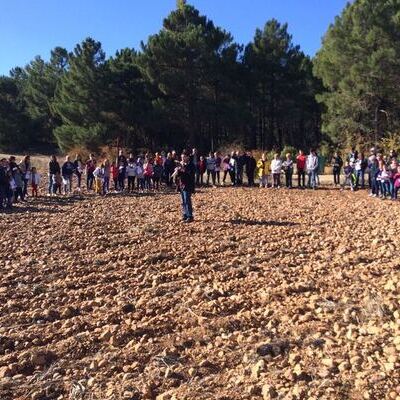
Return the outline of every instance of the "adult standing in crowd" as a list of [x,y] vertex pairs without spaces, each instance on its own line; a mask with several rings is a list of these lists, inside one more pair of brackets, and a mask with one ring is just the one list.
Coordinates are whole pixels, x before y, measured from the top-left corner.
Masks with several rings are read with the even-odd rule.
[[219,186],[220,184],[220,175],[222,164],[222,158],[219,152],[215,152],[214,154],[215,160],[215,166],[216,182]]
[[48,186],[48,195],[50,196],[56,193],[54,190],[56,187],[56,176],[60,174],[61,171],[60,166],[55,155],[52,155],[49,163],[48,170],[48,175],[49,179]]
[[306,167],[308,175],[308,187],[314,189],[318,188],[317,187],[317,175],[319,166],[317,153],[316,153],[315,149],[311,149],[309,156],[307,158],[306,163]]
[[172,176],[174,172],[175,168],[175,163],[172,157],[172,153],[170,151],[168,154],[167,152],[167,157],[164,163],[164,171],[165,181],[168,187],[171,187],[173,182],[172,181]]
[[257,165],[256,159],[253,156],[251,152],[250,151],[247,155],[246,162],[246,173],[248,182],[248,186],[253,187],[254,185],[255,172]]
[[280,158],[279,153],[275,153],[274,158],[271,163],[271,168],[273,180],[273,187],[279,189],[281,185],[281,179],[282,161]]
[[25,199],[28,195],[28,187],[30,178],[31,170],[31,165],[30,156],[26,155],[19,165],[20,170],[23,176],[23,180],[24,184],[23,189],[23,195]]
[[10,182],[8,171],[8,164],[7,159],[4,158],[0,160],[0,209],[3,209],[5,205],[8,209],[12,207],[12,203],[10,200],[9,192]]
[[77,154],[74,161],[74,172],[77,178],[77,190],[80,191],[81,191],[81,184],[82,176],[84,168],[82,160],[80,155]]
[[293,185],[292,181],[293,173],[293,161],[290,153],[286,153],[286,158],[282,165],[285,173],[285,180],[286,188],[291,189]]
[[193,148],[192,151],[190,158],[193,165],[194,165],[195,169],[195,179],[196,185],[199,185],[200,183],[200,174],[199,163],[200,161],[198,151],[196,148]]
[[332,160],[333,172],[334,184],[336,185],[340,185],[340,178],[341,170],[343,166],[343,161],[341,157],[338,152],[335,152]]
[[231,182],[233,186],[237,185],[238,181],[237,182],[238,170],[237,172],[238,166],[238,159],[236,153],[233,151],[232,150],[229,162],[229,171]]
[[216,182],[216,170],[215,172],[216,166],[216,160],[213,152],[210,152],[209,155],[206,160],[207,178],[207,186],[209,185],[210,175],[212,180],[212,185],[215,186]]
[[296,158],[297,171],[298,181],[298,187],[301,188],[305,188],[305,176],[306,164],[307,158],[302,150],[299,150],[299,153]]
[[86,162],[85,164],[86,170],[87,180],[86,182],[87,190],[91,190],[93,189],[94,177],[93,173],[96,167],[96,161],[93,154],[90,154],[89,158]]
[[65,159],[65,161],[62,167],[62,175],[64,190],[64,194],[67,194],[72,192],[72,179],[75,168],[74,164],[70,161],[70,157],[68,154]]
[[121,149],[118,154],[117,160],[118,170],[118,182],[120,192],[125,190],[125,180],[126,174],[127,160],[124,154],[123,155],[123,150]]

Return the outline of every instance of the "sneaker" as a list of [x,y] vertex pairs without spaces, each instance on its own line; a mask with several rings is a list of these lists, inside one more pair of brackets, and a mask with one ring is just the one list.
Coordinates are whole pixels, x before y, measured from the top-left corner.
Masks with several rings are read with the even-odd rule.
[[190,223],[194,222],[194,218],[192,217],[187,218],[184,222],[185,223]]

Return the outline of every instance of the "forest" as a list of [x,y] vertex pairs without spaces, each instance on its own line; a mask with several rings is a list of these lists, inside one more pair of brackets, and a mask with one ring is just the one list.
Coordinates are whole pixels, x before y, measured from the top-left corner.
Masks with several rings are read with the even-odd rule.
[[104,146],[121,146],[147,149],[195,146],[204,151],[234,144],[249,149],[281,149],[286,146],[301,148],[317,147],[344,148],[355,144],[399,147],[400,99],[400,0],[358,0],[348,4],[327,30],[320,49],[314,58],[310,58],[294,43],[287,24],[274,19],[267,21],[262,29],[256,29],[253,40],[245,45],[236,43],[230,33],[215,24],[186,1],[178,0],[176,8],[164,19],[162,29],[141,43],[140,49],[124,48],[107,58],[100,42],[88,37],[71,49],[60,47],[52,48],[48,61],[37,55],[28,65],[13,68],[8,76],[0,76],[0,150],[7,151],[66,151],[75,148],[98,149]]

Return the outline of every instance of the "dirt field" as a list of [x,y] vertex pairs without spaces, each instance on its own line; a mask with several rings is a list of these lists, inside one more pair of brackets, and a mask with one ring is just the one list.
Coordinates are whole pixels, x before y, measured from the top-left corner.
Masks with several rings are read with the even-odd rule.
[[368,198],[365,192],[353,193],[327,189],[315,191],[222,188],[201,190],[194,198],[196,223],[188,225],[179,223],[179,195],[171,193],[99,198],[42,198],[18,207],[14,213],[0,215],[0,227],[3,233],[0,245],[0,399],[132,399],[359,399],[400,399],[400,261],[399,248],[400,226],[400,204]]

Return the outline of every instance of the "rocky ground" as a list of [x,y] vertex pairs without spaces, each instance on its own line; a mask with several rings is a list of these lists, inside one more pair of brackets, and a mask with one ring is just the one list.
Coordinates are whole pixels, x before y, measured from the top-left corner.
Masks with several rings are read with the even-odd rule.
[[225,188],[202,190],[194,199],[197,222],[183,226],[179,221],[179,199],[175,193],[123,196],[31,200],[11,214],[0,215],[0,228],[3,233],[0,245],[0,399],[101,399],[205,399],[400,399],[400,204],[368,198],[366,193],[353,193],[327,189],[315,191],[258,190]]

